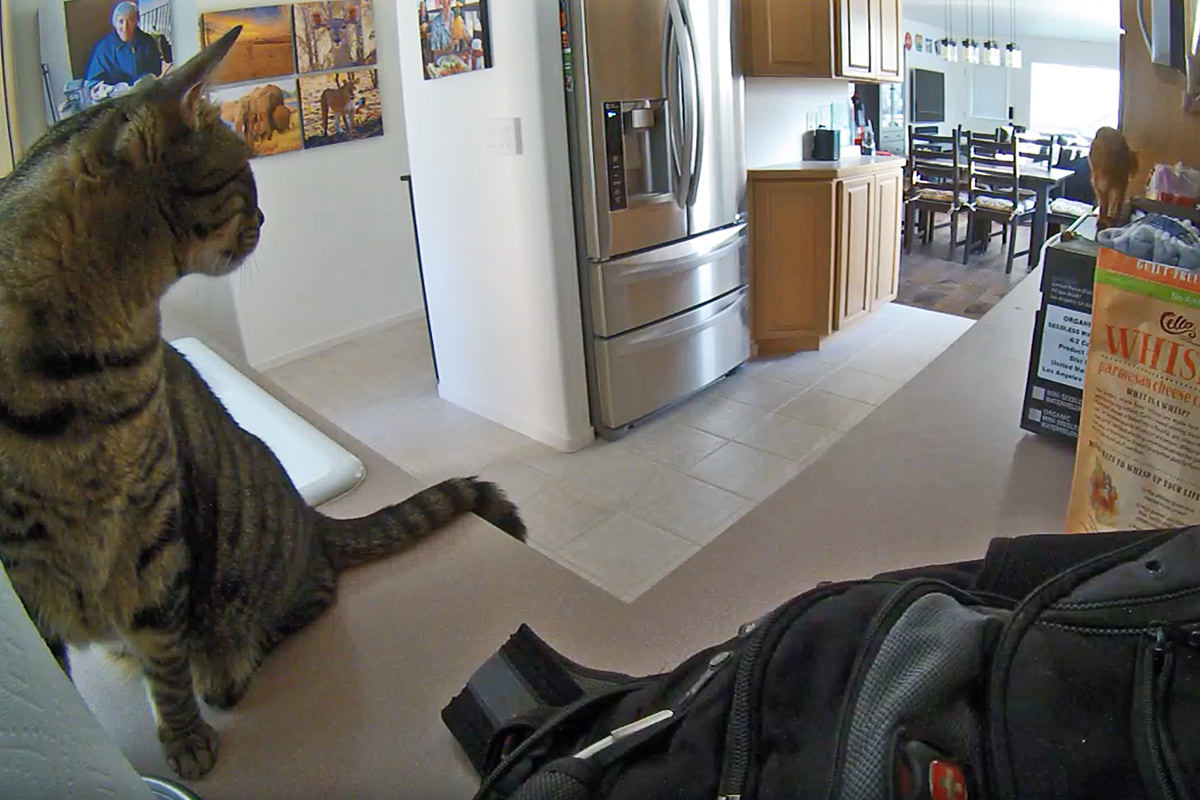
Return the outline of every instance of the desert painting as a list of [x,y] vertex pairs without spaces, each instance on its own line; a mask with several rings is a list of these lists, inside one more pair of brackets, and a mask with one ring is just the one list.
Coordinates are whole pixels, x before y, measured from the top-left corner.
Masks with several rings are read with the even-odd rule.
[[298,3],[293,7],[297,71],[301,73],[371,65],[377,63],[372,4],[371,0],[332,0],[327,2]]
[[205,13],[201,15],[202,44],[206,46],[237,25],[243,25],[243,30],[229,54],[218,68],[213,78],[214,84],[225,84],[290,74],[295,70],[291,6],[278,5]]
[[212,92],[210,98],[218,107],[221,120],[246,140],[258,157],[302,149],[298,93],[295,77],[264,83],[223,88]]
[[299,78],[300,100],[304,147],[309,148],[383,135],[383,125],[380,92],[378,86],[378,69],[361,69],[347,72],[337,72],[303,76]]

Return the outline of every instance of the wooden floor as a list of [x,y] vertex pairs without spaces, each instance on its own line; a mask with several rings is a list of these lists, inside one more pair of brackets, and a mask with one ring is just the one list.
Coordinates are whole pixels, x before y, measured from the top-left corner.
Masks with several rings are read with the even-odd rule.
[[[1019,256],[1014,261],[1012,273],[1007,275],[1004,270],[1007,247],[999,237],[994,238],[985,252],[972,254],[969,265],[962,265],[962,246],[955,250],[956,261],[949,261],[949,228],[936,230],[933,242],[927,246],[914,239],[912,253],[902,253],[900,268],[900,282],[896,302],[940,312],[978,319],[994,306],[1029,273],[1028,256]],[[1030,229],[1026,226],[1018,229],[1017,252],[1028,247]],[[965,224],[960,220],[960,235]]]

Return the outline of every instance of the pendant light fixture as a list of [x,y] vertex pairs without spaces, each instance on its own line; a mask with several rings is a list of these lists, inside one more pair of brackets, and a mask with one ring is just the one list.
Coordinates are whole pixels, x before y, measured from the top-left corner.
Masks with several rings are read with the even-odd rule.
[[973,33],[974,15],[973,11],[974,7],[974,0],[969,0],[968,5],[968,38],[964,39],[962,43],[964,50],[965,62],[972,64],[980,64],[980,47],[978,42],[974,37]]
[[1010,41],[1007,43],[1004,54],[1004,62],[1006,67],[1014,69],[1021,69],[1023,60],[1022,55],[1022,51],[1015,41],[1016,37],[1016,23],[1015,0],[1009,0],[1010,6]]
[[959,60],[958,44],[953,35],[953,23],[952,0],[946,0],[944,13],[946,25],[945,34],[941,42],[941,54],[943,59],[949,63],[957,63]]
[[988,0],[989,12],[989,39],[983,44],[982,63],[986,65],[999,67],[1002,62],[1001,49],[995,37],[995,17],[994,0]]

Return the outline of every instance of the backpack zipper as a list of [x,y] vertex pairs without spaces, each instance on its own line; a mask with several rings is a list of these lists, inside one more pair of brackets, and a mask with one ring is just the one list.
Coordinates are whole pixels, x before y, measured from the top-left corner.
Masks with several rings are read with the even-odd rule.
[[1191,795],[1187,788],[1163,715],[1174,670],[1177,645],[1200,649],[1200,628],[1163,624],[1155,624],[1145,631],[1147,643],[1143,648],[1138,669],[1141,675],[1138,687],[1141,710],[1142,737],[1149,757],[1147,766],[1153,785],[1146,788],[1157,791],[1159,800],[1190,800]]
[[783,608],[777,608],[759,620],[744,624],[738,634],[750,636],[739,658],[726,733],[725,761],[718,791],[718,800],[740,800],[750,759],[750,693],[753,669],[763,645],[766,634],[782,614]]
[[847,581],[818,587],[739,629],[739,635],[750,636],[739,657],[726,732],[724,762],[716,800],[741,800],[745,791],[749,766],[753,758],[752,693],[760,655],[767,638],[786,613],[788,623],[821,600],[844,592],[855,586],[869,581]]

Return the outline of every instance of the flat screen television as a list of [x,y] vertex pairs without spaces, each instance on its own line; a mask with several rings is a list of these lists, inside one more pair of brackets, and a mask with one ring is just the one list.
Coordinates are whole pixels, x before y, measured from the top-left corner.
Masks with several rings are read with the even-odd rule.
[[912,72],[913,122],[943,122],[945,118],[945,98],[944,73],[940,72],[913,68]]

